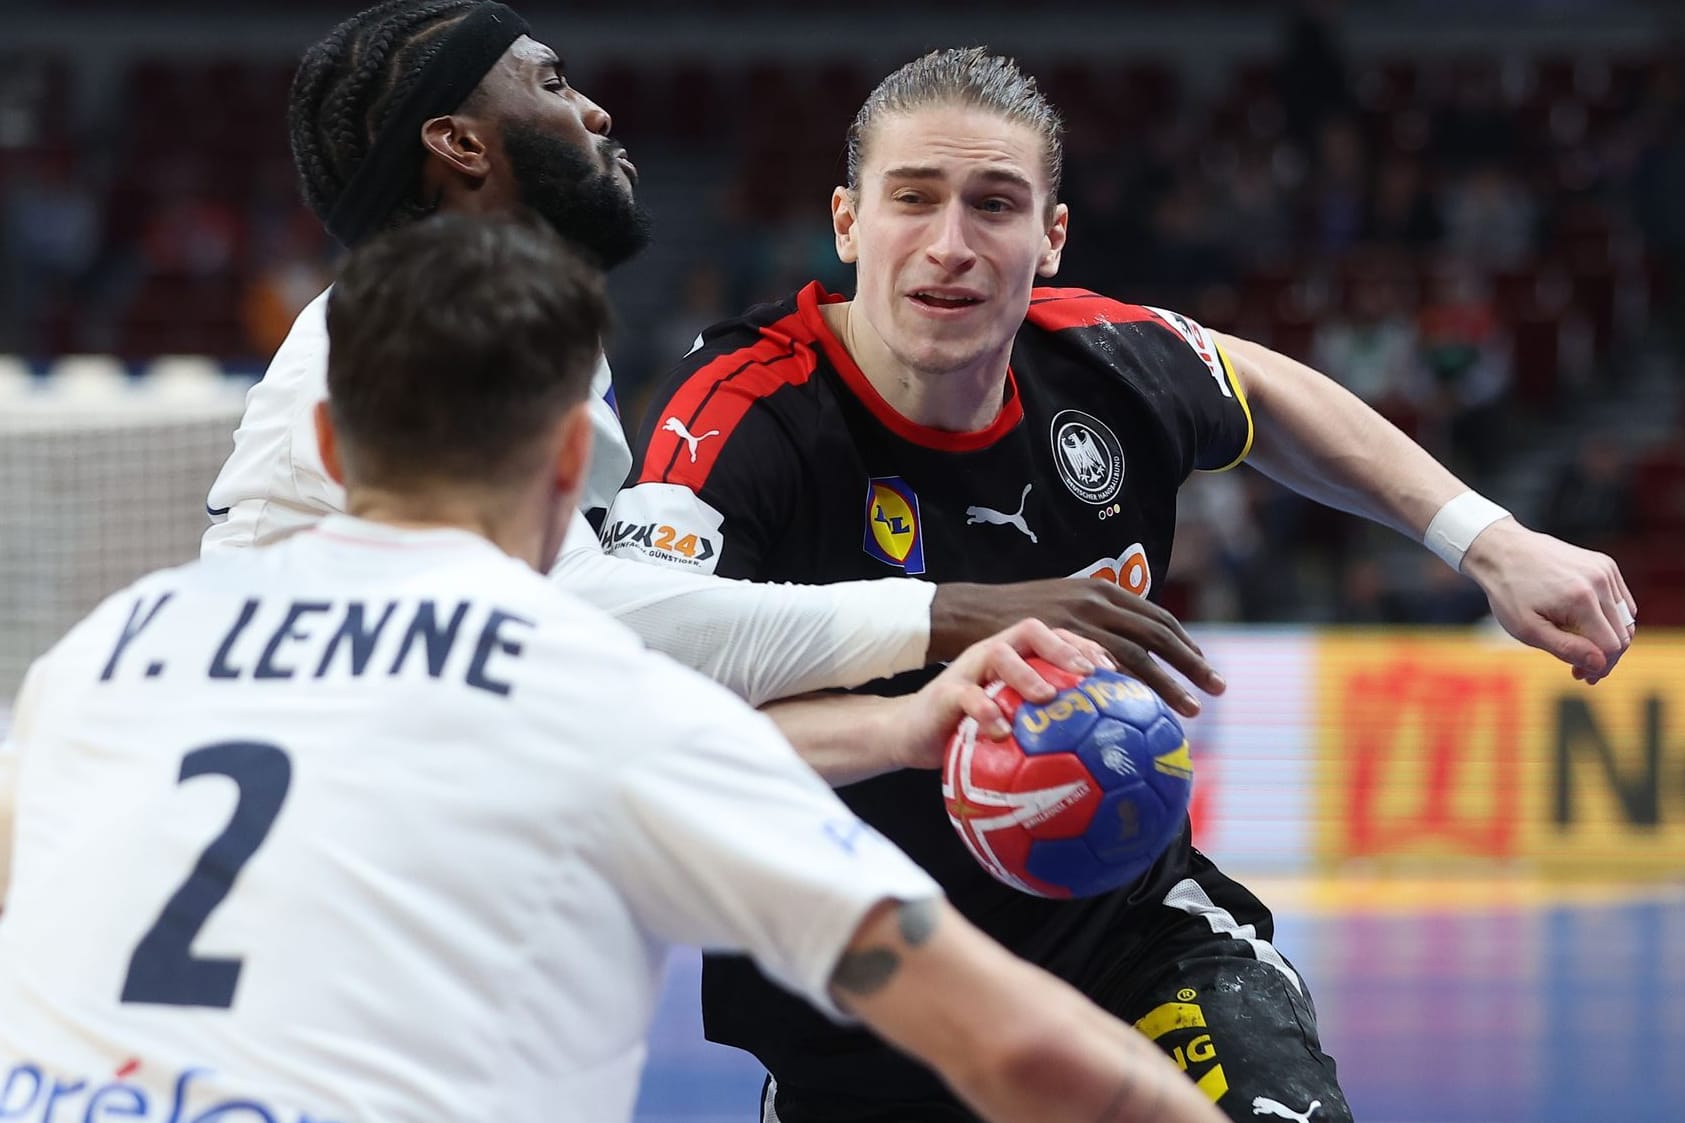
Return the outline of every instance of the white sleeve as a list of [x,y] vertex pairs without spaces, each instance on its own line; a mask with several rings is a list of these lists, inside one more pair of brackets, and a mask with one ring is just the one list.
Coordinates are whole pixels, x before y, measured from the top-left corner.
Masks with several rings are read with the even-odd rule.
[[663,698],[665,712],[684,716],[664,724],[661,739],[618,770],[608,853],[619,884],[643,925],[666,941],[749,953],[766,973],[834,1018],[844,1018],[828,997],[828,983],[840,956],[868,911],[882,900],[923,900],[941,895],[936,883],[887,839],[859,820],[797,756],[769,721],[687,674],[688,686],[665,676],[650,696]]
[[714,679],[753,704],[816,690],[851,686],[924,666],[929,643],[929,613],[935,585],[920,580],[897,578],[819,586],[753,583],[673,570],[603,553],[583,516],[577,515],[550,576],[570,593],[625,623],[649,646]]
[[202,536],[201,556],[267,544],[301,530],[344,508],[344,490],[328,475],[316,441],[314,407],[326,397],[327,340],[325,314],[328,292],[324,292],[303,309],[258,383],[249,391],[232,450],[209,491],[205,508],[213,523]]

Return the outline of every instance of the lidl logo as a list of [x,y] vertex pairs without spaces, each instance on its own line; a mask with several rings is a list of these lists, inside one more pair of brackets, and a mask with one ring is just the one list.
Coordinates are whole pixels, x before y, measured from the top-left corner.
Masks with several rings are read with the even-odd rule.
[[863,549],[869,556],[912,575],[923,573],[925,568],[917,495],[899,476],[874,478],[870,480],[866,499]]

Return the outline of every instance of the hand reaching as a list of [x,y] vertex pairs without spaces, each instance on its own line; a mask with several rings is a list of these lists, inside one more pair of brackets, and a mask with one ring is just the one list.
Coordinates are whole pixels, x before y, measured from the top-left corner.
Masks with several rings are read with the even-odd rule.
[[931,607],[931,660],[955,659],[960,650],[1029,617],[1103,647],[1111,656],[1116,667],[1147,684],[1182,716],[1191,717],[1200,713],[1200,703],[1180,681],[1155,660],[1155,656],[1186,677],[1196,688],[1213,695],[1222,693],[1226,685],[1176,618],[1169,612],[1107,580],[1064,578],[1021,582],[1002,585],[940,584]]
[[1037,619],[1025,619],[971,646],[954,659],[942,673],[915,694],[907,697],[900,731],[905,737],[898,749],[898,763],[903,767],[940,768],[948,741],[961,720],[968,716],[977,720],[982,735],[998,740],[1011,731],[1006,717],[987,688],[996,681],[1004,682],[1026,699],[1043,703],[1054,697],[1058,691],[1026,662],[1025,656],[1036,656],[1076,674],[1086,675],[1100,665],[1112,669],[1115,665],[1100,644],[1064,630],[1051,628]]

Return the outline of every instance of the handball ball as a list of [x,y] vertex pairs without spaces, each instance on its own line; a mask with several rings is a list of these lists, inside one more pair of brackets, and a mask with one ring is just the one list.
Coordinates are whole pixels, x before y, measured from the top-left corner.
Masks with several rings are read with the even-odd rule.
[[1174,712],[1144,684],[1128,676],[1101,668],[1083,678],[1033,657],[1027,660],[1060,693],[1046,704],[1028,702],[1002,683],[990,687],[1013,728],[1003,741],[980,737],[975,720],[963,720],[947,748],[942,789],[950,821],[974,857],[999,881],[1030,894],[1052,898],[1090,897],[1128,884],[1144,874],[1180,833],[1192,788],[1192,768],[1186,736]]

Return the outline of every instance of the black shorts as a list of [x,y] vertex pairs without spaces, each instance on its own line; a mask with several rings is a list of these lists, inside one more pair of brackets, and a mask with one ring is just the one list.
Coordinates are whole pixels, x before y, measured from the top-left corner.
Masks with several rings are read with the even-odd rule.
[[[1313,1123],[1350,1123],[1352,1115],[1337,1081],[1334,1061],[1321,1049],[1313,1000],[1295,968],[1267,941],[1274,928],[1269,912],[1249,892],[1202,861],[1203,869],[1173,887],[1155,916],[1138,918],[1152,925],[1152,937],[1140,952],[1080,986],[1098,1004],[1151,1038],[1232,1120],[1243,1123],[1275,1118]],[[771,1084],[763,1088],[762,1123],[974,1123],[974,1117],[953,1098],[893,1104]]]

